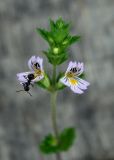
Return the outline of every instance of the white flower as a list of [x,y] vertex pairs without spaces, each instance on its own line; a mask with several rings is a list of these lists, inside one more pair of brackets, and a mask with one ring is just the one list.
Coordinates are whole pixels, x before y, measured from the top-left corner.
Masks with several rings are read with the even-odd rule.
[[28,65],[31,71],[34,71],[39,70],[43,71],[43,59],[39,57],[33,56],[29,59],[28,64]]
[[83,73],[84,69],[84,64],[79,62],[77,63],[78,62],[73,62],[71,61],[68,66],[67,70],[64,77],[63,77],[59,80],[65,85],[71,88],[71,90],[75,93],[81,94],[85,91],[82,90],[86,90],[89,85],[89,82],[86,81],[78,77]]
[[32,81],[35,82],[39,81],[44,78],[43,62],[43,59],[39,57],[33,56],[29,59],[28,63],[28,67],[29,65],[30,70],[34,72],[35,79]]
[[30,67],[30,71],[29,72],[25,72],[19,73],[18,72],[17,77],[20,82],[20,84],[22,84],[28,82],[30,74],[31,75],[32,75],[30,82],[31,83],[37,82],[44,78],[43,62],[43,59],[39,57],[33,56],[29,59],[28,64],[29,69]]
[[24,83],[28,81],[28,75],[30,74],[34,74],[31,72],[20,72],[22,73],[18,73],[17,76],[17,77],[20,82],[20,84]]

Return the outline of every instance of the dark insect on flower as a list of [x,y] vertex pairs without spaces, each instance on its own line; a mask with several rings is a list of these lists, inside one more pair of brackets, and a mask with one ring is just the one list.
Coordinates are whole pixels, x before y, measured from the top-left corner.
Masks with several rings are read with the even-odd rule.
[[30,89],[30,84],[32,86],[34,85],[30,82],[34,79],[34,74],[30,73],[31,74],[26,75],[28,76],[24,75],[24,76],[27,81],[26,82],[22,82],[22,84],[24,88],[24,90],[21,90],[15,92],[25,91],[31,96],[32,96],[29,91]]
[[43,67],[42,62],[43,64],[43,59],[39,57],[32,56],[29,60],[28,63],[29,69],[30,67],[31,72],[26,72],[18,73],[17,76],[18,80],[19,80],[21,85],[23,86],[24,90],[20,90],[16,92],[25,91],[28,93],[29,93],[30,96],[32,96],[29,92],[30,88],[30,84],[32,87],[34,83],[39,81],[44,78],[44,74]]

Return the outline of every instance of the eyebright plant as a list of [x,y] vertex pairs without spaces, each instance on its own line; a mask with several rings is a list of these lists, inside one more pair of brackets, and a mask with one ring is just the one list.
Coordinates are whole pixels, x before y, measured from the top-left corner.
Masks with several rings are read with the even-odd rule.
[[[84,66],[83,62],[70,61],[66,70],[67,71],[62,73],[60,72],[57,76],[56,70],[58,65],[62,64],[64,62],[68,59],[68,48],[74,43],[80,40],[80,36],[76,35],[72,36],[71,34],[70,36],[70,24],[62,20],[62,18],[60,18],[56,21],[50,20],[50,30],[48,31],[45,29],[37,28],[37,32],[41,35],[42,38],[48,42],[49,46],[48,50],[43,52],[47,58],[48,60],[52,65],[53,72],[50,76],[43,68],[43,60],[41,57],[37,56],[33,56],[29,59],[28,63],[29,71],[27,72],[17,73],[17,77],[24,90],[25,91],[31,95],[29,91],[31,86],[36,85],[46,90],[50,93],[51,97],[51,109],[52,125],[54,133],[51,133],[45,136],[43,140],[41,142],[39,146],[40,150],[44,153],[46,154],[50,154],[55,153],[56,157],[57,160],[61,160],[61,154],[59,153],[63,152],[68,151],[74,142],[75,137],[76,135],[75,128],[72,127],[66,128],[62,131],[58,131],[58,129],[56,119],[56,100],[58,91],[63,89],[67,86],[68,87],[76,94],[82,94],[86,90],[90,83],[83,79],[84,75]],[[22,91],[21,89],[20,91],[16,91],[18,92]]]

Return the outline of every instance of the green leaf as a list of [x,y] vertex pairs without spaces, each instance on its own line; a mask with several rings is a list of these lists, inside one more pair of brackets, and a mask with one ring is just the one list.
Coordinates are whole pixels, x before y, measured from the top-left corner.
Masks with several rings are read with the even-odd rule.
[[50,19],[50,26],[51,32],[54,32],[56,28],[56,26],[53,20]]
[[39,34],[46,40],[48,40],[48,32],[44,29],[36,28],[38,29],[36,29]]
[[80,40],[81,37],[79,36],[74,36],[70,38],[69,43],[70,45]]
[[52,51],[45,52],[47,51],[43,51],[43,52],[47,57],[49,62],[54,65],[58,65],[62,63],[68,59],[68,54],[63,52],[64,53],[58,54],[54,54],[50,52]]
[[61,78],[66,74],[63,72],[59,72],[58,76],[57,77],[57,83],[60,79]]
[[52,36],[50,32],[49,32],[44,29],[37,28],[37,31],[42,37],[43,38],[48,42],[50,46],[55,44],[55,43]]
[[49,134],[43,139],[45,140],[42,140],[39,147],[42,152],[46,154],[49,154],[58,152],[58,144],[56,139],[53,135]]
[[55,42],[60,44],[61,43],[62,43],[65,38],[68,34],[65,30],[59,30],[54,33],[53,34],[53,38],[55,41]]
[[42,152],[46,154],[50,154],[54,153],[67,151],[72,145],[74,141],[75,137],[75,129],[73,128],[68,128],[64,129],[59,135],[58,137],[59,139],[59,143],[58,141],[55,136],[54,136],[51,134],[49,134],[46,136],[44,138],[41,142],[39,146],[39,148],[41,151]]
[[80,38],[80,36],[74,35],[76,36],[71,36],[69,31],[70,27],[70,23],[65,22],[62,18],[59,18],[55,21],[51,20],[50,18],[49,22],[50,20],[50,30],[40,29],[42,28],[37,28],[37,31],[42,37],[43,38],[48,42],[49,46],[49,50],[45,52],[44,52],[48,59],[50,63],[54,65],[58,65],[62,63],[68,59],[68,54],[66,54],[67,52],[68,47],[79,40]]
[[57,28],[63,28],[64,24],[65,24],[61,17],[56,21],[56,24]]
[[65,73],[64,72],[60,72],[57,77],[57,78],[56,82],[57,80],[56,89],[59,90],[64,89],[66,87],[62,82],[61,84],[60,80],[64,75]]
[[50,80],[49,76],[45,73],[44,74],[44,78],[36,83],[42,88],[49,90],[50,86]]
[[73,145],[75,138],[75,129],[73,128],[66,128],[66,130],[65,128],[61,134],[60,133],[59,139],[60,141],[59,146],[59,150],[62,151],[67,151],[69,149],[71,149],[69,148]]
[[56,28],[61,29],[65,29],[63,30],[67,29],[68,31],[70,24],[71,23],[67,23],[60,17],[56,22],[55,26],[56,24]]
[[63,83],[59,82],[56,84],[56,90],[61,90],[65,88],[66,87]]
[[83,73],[78,77],[84,79],[85,78],[85,74]]

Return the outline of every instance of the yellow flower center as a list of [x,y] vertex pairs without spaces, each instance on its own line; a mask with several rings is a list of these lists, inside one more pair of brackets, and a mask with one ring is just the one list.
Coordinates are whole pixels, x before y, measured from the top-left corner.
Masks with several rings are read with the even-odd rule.
[[69,73],[66,73],[66,77],[69,78],[74,78],[75,77],[75,73],[71,72],[67,72]]
[[72,84],[70,85],[75,85],[79,82],[75,79],[71,78],[70,80],[69,78],[69,82]]
[[34,77],[36,78],[36,77],[41,75],[42,73],[42,71],[38,69],[35,69]]

